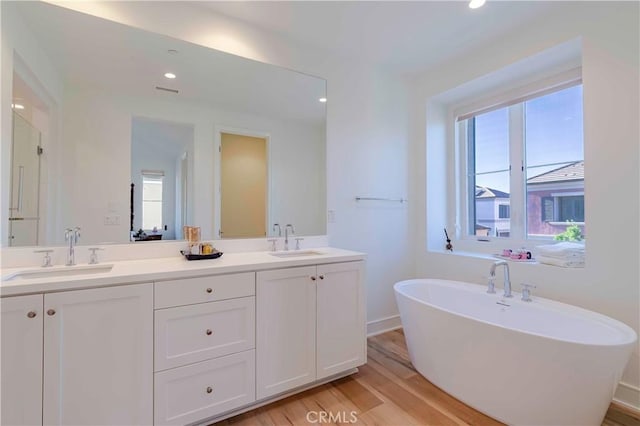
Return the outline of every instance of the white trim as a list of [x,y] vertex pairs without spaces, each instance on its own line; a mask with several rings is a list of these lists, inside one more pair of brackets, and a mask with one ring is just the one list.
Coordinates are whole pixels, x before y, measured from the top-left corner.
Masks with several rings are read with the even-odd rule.
[[635,386],[621,381],[618,386],[615,393],[613,400],[618,403],[625,406],[637,411],[640,411],[640,387]]
[[269,236],[270,225],[272,221],[271,201],[272,185],[271,158],[271,138],[270,133],[263,131],[259,131],[222,125],[214,125],[214,196],[213,235],[214,239],[223,239],[219,234],[221,227],[221,156],[220,152],[221,142],[221,133],[226,133],[251,137],[262,138],[266,140],[267,183],[266,194],[266,204],[265,233]]
[[510,165],[509,179],[510,209],[509,225],[510,231],[508,238],[519,239],[526,239],[526,227],[527,197],[525,185],[525,175],[524,171],[526,167],[525,134],[525,109],[523,103],[516,103],[511,105],[508,110],[509,132],[508,144]]
[[550,196],[552,197],[557,197],[576,196],[584,196],[584,191],[573,191],[575,192],[571,192],[551,193]]
[[367,322],[367,337],[371,337],[377,335],[390,331],[402,328],[401,320],[399,314],[374,320]]
[[453,113],[455,121],[463,121],[474,116],[489,112],[494,110],[511,106],[515,104],[520,103],[577,85],[582,84],[582,67],[577,67],[544,79],[513,89],[488,96],[478,98],[465,105],[458,105],[453,108]]

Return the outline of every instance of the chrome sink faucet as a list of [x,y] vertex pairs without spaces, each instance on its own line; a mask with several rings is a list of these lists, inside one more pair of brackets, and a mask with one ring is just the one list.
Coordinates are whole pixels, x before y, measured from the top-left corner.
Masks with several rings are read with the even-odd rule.
[[490,271],[490,275],[489,280],[492,284],[494,282],[496,271],[497,266],[504,266],[504,297],[508,298],[513,297],[511,293],[511,286],[509,270],[509,266],[507,262],[503,260],[500,260],[491,265]]
[[75,245],[77,244],[80,237],[80,227],[75,228],[67,228],[65,231],[65,241],[69,244],[68,246],[66,266],[75,266]]
[[289,229],[291,229],[291,235],[295,235],[293,234],[295,233],[293,225],[289,224],[288,223],[285,227],[285,235],[284,246],[284,250],[287,251],[289,250],[289,245],[288,247],[289,241],[288,239],[289,235]]

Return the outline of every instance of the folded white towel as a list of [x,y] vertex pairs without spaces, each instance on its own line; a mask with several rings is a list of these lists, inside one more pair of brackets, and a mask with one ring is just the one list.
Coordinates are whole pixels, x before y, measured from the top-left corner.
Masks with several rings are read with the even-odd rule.
[[537,249],[538,253],[542,256],[560,258],[566,258],[584,256],[585,248],[584,244],[577,243],[571,242],[563,242],[555,244],[538,246]]
[[552,253],[540,251],[536,253],[540,256],[563,260],[573,260],[575,261],[584,260],[585,256],[585,252],[560,252],[556,253],[554,252]]
[[584,259],[578,260],[567,260],[551,257],[542,256],[538,256],[537,259],[541,264],[553,265],[554,266],[570,268],[584,268],[585,264]]

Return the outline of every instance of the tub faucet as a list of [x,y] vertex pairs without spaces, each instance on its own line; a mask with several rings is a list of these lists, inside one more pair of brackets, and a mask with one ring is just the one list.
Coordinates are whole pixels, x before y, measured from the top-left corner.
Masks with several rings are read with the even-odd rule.
[[513,297],[511,293],[511,286],[509,270],[509,266],[507,262],[503,260],[500,260],[491,265],[490,272],[490,280],[492,283],[495,278],[495,274],[497,266],[504,266],[504,297],[508,298]]
[[67,228],[65,231],[65,239],[69,244],[68,246],[66,266],[75,266],[75,247],[80,237],[80,227],[74,228]]
[[284,246],[284,250],[288,251],[289,249],[289,245],[288,247],[289,241],[288,242],[289,233],[289,228],[291,231],[291,235],[294,235],[294,229],[293,225],[289,224],[288,223],[285,227],[285,235]]

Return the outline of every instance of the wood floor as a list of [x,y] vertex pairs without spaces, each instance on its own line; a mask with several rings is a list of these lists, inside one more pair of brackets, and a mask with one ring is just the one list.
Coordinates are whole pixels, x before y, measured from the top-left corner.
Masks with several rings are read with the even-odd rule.
[[[220,422],[219,426],[288,425],[324,425],[345,424],[393,426],[424,425],[497,425],[502,424],[460,402],[439,389],[416,372],[410,363],[402,330],[395,330],[368,339],[368,363],[360,368],[358,373]],[[607,426],[640,426],[640,417],[631,412],[612,405],[603,423]],[[320,418],[321,413],[331,413],[334,417]]]

